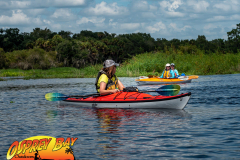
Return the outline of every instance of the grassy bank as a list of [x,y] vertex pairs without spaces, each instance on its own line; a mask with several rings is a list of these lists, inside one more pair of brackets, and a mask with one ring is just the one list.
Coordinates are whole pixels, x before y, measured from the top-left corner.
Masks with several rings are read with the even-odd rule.
[[[119,66],[116,74],[120,77],[136,77],[144,75],[161,75],[162,72],[166,63],[175,63],[176,67],[180,74],[184,73],[188,75],[202,75],[225,74],[231,74],[240,73],[240,54],[215,54],[207,55],[200,52],[196,54],[169,53],[168,54],[160,52],[156,53],[147,53],[136,56],[122,64],[120,68]],[[87,78],[96,77],[98,71],[101,69],[102,65],[98,65],[90,66],[83,69],[78,69],[69,67],[53,68],[47,70],[35,69],[30,70],[10,69],[4,69],[0,70],[0,77],[11,77],[22,76],[26,79],[49,78]]]
[[184,73],[188,75],[203,75],[226,74],[231,74],[240,73],[240,53],[236,54],[213,54],[209,55],[198,52],[198,54],[187,54],[175,53],[169,54],[163,53],[157,52],[159,53],[147,53],[139,55],[134,57],[130,60],[124,63],[123,67],[118,70],[120,76],[135,76],[151,74],[154,75],[160,75],[164,69],[165,63],[175,63],[176,68],[179,72],[179,74]]
[[71,67],[66,67],[52,68],[47,70],[35,69],[29,70],[11,69],[4,69],[0,70],[0,77],[24,77],[24,79],[29,79],[48,78],[78,78],[91,77],[95,77],[96,72],[97,68],[100,68],[101,68],[99,64],[99,67],[98,66],[94,66],[88,67],[84,69],[78,69]]

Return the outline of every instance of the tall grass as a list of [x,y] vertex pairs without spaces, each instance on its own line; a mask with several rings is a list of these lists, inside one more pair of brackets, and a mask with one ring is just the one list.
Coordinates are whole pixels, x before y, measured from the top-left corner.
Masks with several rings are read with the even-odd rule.
[[[240,53],[236,54],[221,54],[217,53],[208,55],[209,54],[205,54],[201,51],[194,52],[194,54],[186,54],[180,51],[176,52],[173,51],[169,52],[164,52],[148,53],[140,54],[125,62],[119,67],[117,69],[116,75],[119,77],[132,77],[152,75],[160,76],[165,67],[165,63],[175,63],[176,67],[180,74],[184,73],[187,75],[202,75],[225,74],[229,74],[240,73]],[[98,71],[102,68],[102,64],[90,66],[83,68],[78,69],[71,67],[66,67],[52,68],[47,70],[35,69],[30,70],[10,69],[4,69],[0,70],[0,77],[4,77],[23,76],[27,79],[34,78],[92,78],[97,76]]]
[[156,53],[146,53],[136,56],[124,63],[122,67],[117,70],[118,75],[124,77],[144,75],[161,75],[165,67],[165,63],[174,63],[176,68],[180,74],[183,73],[190,75],[196,74],[197,75],[204,75],[223,74],[227,74],[240,73],[240,53],[236,54],[219,54],[217,53],[209,55],[199,52],[197,54],[170,53],[167,54],[162,52],[158,52]]
[[14,69],[4,69],[0,70],[0,77],[22,77],[22,75],[25,79],[29,79],[48,78],[79,78],[90,77],[94,77],[96,76],[99,69],[100,67],[101,69],[101,65],[97,65],[95,66],[90,66],[83,69],[78,69],[71,67],[66,67],[52,68],[47,70],[37,69],[28,70]]

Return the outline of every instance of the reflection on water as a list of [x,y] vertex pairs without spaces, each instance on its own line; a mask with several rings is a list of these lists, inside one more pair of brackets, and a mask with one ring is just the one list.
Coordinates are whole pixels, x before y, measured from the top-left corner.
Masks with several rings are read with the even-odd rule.
[[[132,148],[136,148],[140,145],[151,145],[155,144],[154,139],[162,137],[164,138],[169,137],[163,132],[169,132],[167,130],[169,123],[172,123],[172,127],[182,128],[185,121],[189,121],[192,117],[188,112],[183,110],[165,109],[104,109],[88,108],[78,107],[75,105],[69,105],[71,104],[62,105],[62,104],[57,107],[64,111],[74,109],[74,112],[68,113],[67,111],[65,116],[60,115],[61,118],[67,117],[69,121],[70,114],[74,114],[75,118],[79,116],[84,116],[84,119],[92,119],[87,122],[89,123],[93,118],[97,122],[96,124],[92,122],[89,124],[84,123],[87,127],[94,126],[94,129],[97,135],[95,139],[90,143],[96,143],[95,150],[99,150],[102,152],[97,156],[100,158],[109,158],[112,156],[123,156],[122,152],[128,153],[129,152],[135,152],[134,149],[125,148],[126,143],[131,142]],[[159,146],[158,141],[155,145]],[[139,142],[139,138],[143,140]],[[62,114],[61,112],[58,113]]]
[[[22,80],[14,80],[0,81],[0,139],[1,143],[0,148],[0,159],[4,159],[10,145],[15,141],[20,141],[29,137],[40,135],[59,137],[78,137],[77,142],[72,146],[76,159],[204,159],[240,159],[239,145],[240,143],[239,135],[240,127],[240,100],[239,90],[240,82],[240,74],[235,75],[226,75],[202,76],[188,84],[180,84],[181,88],[180,93],[192,92],[192,96],[184,110],[148,109],[104,109],[84,108],[68,105],[58,106],[56,102],[50,102],[45,99],[45,94],[53,92],[63,93],[67,95],[80,94],[78,95],[95,93],[94,83],[96,78],[56,79]],[[120,79],[125,86],[136,86],[135,78],[124,78],[120,77]],[[139,90],[153,90],[162,86],[138,86]]]
[[163,118],[167,116],[170,116],[171,118],[186,117],[191,117],[187,112],[183,110],[155,109],[139,109],[135,110],[127,109],[97,109],[93,112],[95,112],[99,120],[99,124],[102,129],[103,133],[113,133],[119,131],[121,131],[120,127],[124,126],[133,125],[133,123],[131,122],[143,120],[147,118],[161,117]]

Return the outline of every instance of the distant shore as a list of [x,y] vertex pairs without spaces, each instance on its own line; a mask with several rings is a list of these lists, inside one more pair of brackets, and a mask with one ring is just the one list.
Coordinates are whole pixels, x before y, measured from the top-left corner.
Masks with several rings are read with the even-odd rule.
[[[180,73],[178,74],[184,73],[187,75],[204,75],[227,74],[235,74],[240,73],[240,54],[215,54],[211,55],[201,54],[196,55],[182,54],[168,54],[159,52],[157,53],[146,53],[138,55],[127,61],[123,63],[117,68],[116,75],[119,77],[134,77],[151,75],[160,76],[163,70],[166,63],[175,63],[176,67]],[[25,79],[31,79],[64,78],[95,78],[98,72],[102,68],[102,64],[98,64],[79,69],[71,67],[65,67],[51,68],[47,70],[35,69],[28,70],[14,69],[0,69],[0,80],[4,79],[1,77],[22,77]]]

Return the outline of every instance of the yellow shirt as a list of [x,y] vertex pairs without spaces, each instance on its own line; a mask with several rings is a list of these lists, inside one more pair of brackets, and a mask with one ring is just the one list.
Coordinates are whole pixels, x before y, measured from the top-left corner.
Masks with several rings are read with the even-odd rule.
[[[97,81],[97,85],[100,89],[100,84],[101,82],[105,82],[107,86],[108,82],[108,78],[107,75],[103,74],[99,77],[98,83]],[[115,81],[115,77],[113,76],[111,80],[114,82]],[[98,91],[99,93],[99,88]]]

